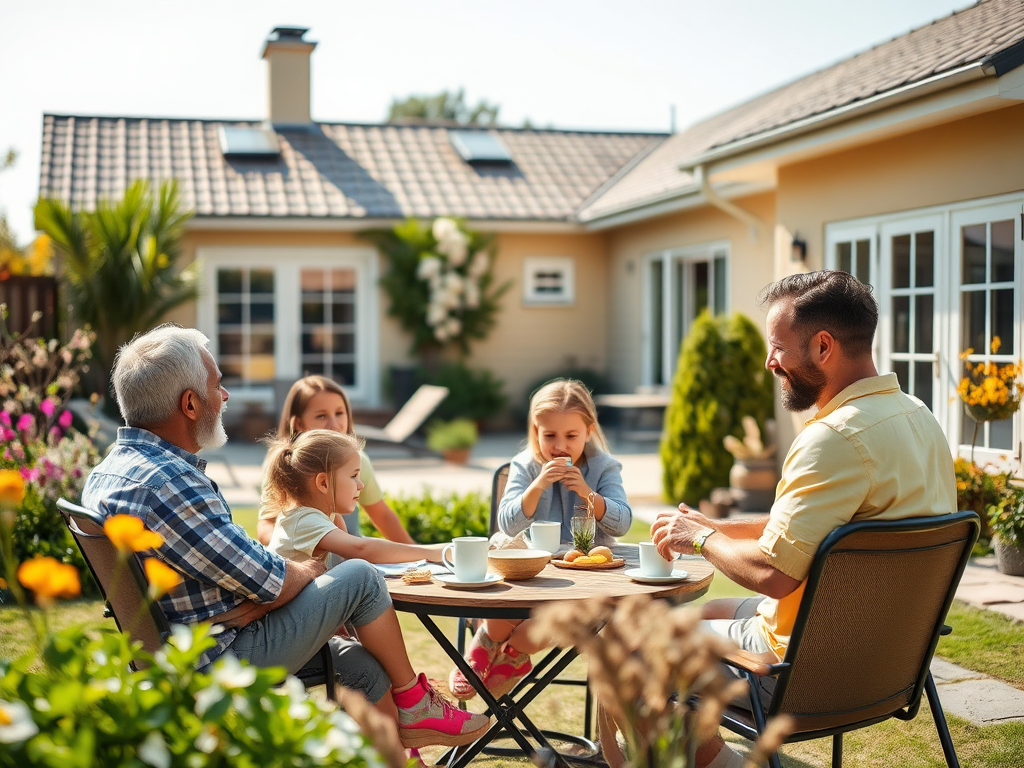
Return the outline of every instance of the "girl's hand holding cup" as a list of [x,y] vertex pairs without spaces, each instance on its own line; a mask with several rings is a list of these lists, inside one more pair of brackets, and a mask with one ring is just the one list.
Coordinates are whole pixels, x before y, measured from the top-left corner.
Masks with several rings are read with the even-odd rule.
[[580,470],[571,466],[571,458],[566,456],[555,457],[543,465],[536,482],[540,484],[541,489],[546,489],[556,482],[564,479],[568,471],[575,470],[578,475]]

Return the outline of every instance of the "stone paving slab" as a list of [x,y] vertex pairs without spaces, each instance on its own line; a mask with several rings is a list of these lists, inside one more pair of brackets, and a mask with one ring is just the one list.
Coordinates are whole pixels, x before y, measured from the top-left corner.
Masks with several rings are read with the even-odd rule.
[[930,669],[934,679],[937,685],[972,679],[988,679],[985,674],[964,668],[940,658],[933,658]]
[[1010,721],[1024,721],[1024,692],[1000,681],[986,677],[979,679],[974,679],[937,685],[940,700],[944,711],[948,714],[954,714],[981,725]]

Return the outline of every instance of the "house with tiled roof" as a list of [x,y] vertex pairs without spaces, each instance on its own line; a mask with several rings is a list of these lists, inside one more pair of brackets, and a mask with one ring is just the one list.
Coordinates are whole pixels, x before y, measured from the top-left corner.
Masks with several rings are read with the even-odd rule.
[[[674,372],[680,341],[701,309],[761,316],[755,297],[764,285],[794,270],[844,268],[873,285],[881,308],[875,355],[880,370],[897,372],[903,386],[931,406],[956,452],[970,442],[973,426],[955,398],[961,351],[970,346],[981,355],[1000,336],[999,362],[1024,356],[1024,262],[1021,242],[1024,195],[1024,4],[1019,0],[984,1],[761,95],[672,135],[314,123],[309,115],[309,57],[313,46],[298,29],[277,29],[264,50],[270,76],[268,120],[237,123],[173,119],[45,115],[40,191],[87,208],[102,196],[117,196],[132,179],[177,177],[195,214],[188,233],[188,253],[202,263],[205,291],[192,316],[181,317],[210,335],[224,372],[246,386],[322,369],[345,381],[359,403],[380,403],[382,370],[407,361],[408,342],[389,318],[376,280],[386,261],[355,233],[410,216],[458,215],[498,236],[497,277],[514,281],[493,334],[473,350],[473,365],[494,370],[517,399],[536,376],[566,363],[604,370],[620,390],[668,385]],[[981,428],[976,459],[1020,454],[1024,427],[1021,415]],[[531,275],[554,275],[560,288],[555,304],[534,301]],[[305,305],[337,306],[332,326],[306,327],[302,312]],[[479,163],[464,149],[481,138],[504,161]],[[780,411],[780,440],[785,448],[801,421]],[[262,142],[268,151],[256,152],[231,142]],[[331,345],[309,344],[322,333],[334,334]]]

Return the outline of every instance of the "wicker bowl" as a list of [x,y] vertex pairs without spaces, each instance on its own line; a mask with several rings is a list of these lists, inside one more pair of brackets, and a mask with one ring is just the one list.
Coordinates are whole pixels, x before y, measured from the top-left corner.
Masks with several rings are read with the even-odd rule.
[[507,549],[503,550],[493,550],[488,553],[488,563],[491,570],[499,574],[506,580],[522,580],[532,578],[542,571],[551,558],[551,553],[543,550],[531,549]]

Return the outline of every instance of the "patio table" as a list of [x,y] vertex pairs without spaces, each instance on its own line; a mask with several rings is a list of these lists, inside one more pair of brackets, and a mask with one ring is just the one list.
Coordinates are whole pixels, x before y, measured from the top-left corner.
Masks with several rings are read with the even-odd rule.
[[[399,579],[387,579],[388,588],[396,610],[414,614],[463,673],[486,703],[495,720],[488,731],[461,754],[451,749],[437,763],[450,759],[449,768],[463,768],[503,731],[528,755],[535,756],[539,749],[550,750],[558,766],[567,767],[566,757],[553,750],[545,734],[525,715],[525,709],[577,655],[576,649],[553,648],[516,687],[499,701],[495,699],[432,618],[437,616],[511,620],[528,618],[533,608],[552,603],[583,600],[599,596],[620,599],[631,595],[646,594],[659,598],[673,598],[681,602],[693,600],[707,593],[715,569],[702,558],[684,559],[678,566],[690,574],[685,580],[671,583],[643,584],[632,581],[623,571],[638,565],[638,548],[634,545],[617,545],[612,547],[614,554],[627,560],[623,568],[605,570],[570,570],[548,565],[536,577],[521,581],[505,581],[480,589],[452,589],[437,583],[406,585]],[[597,746],[579,737],[568,737],[596,752]],[[531,743],[524,730],[537,741],[539,748]],[[563,734],[549,734],[563,739]]]

